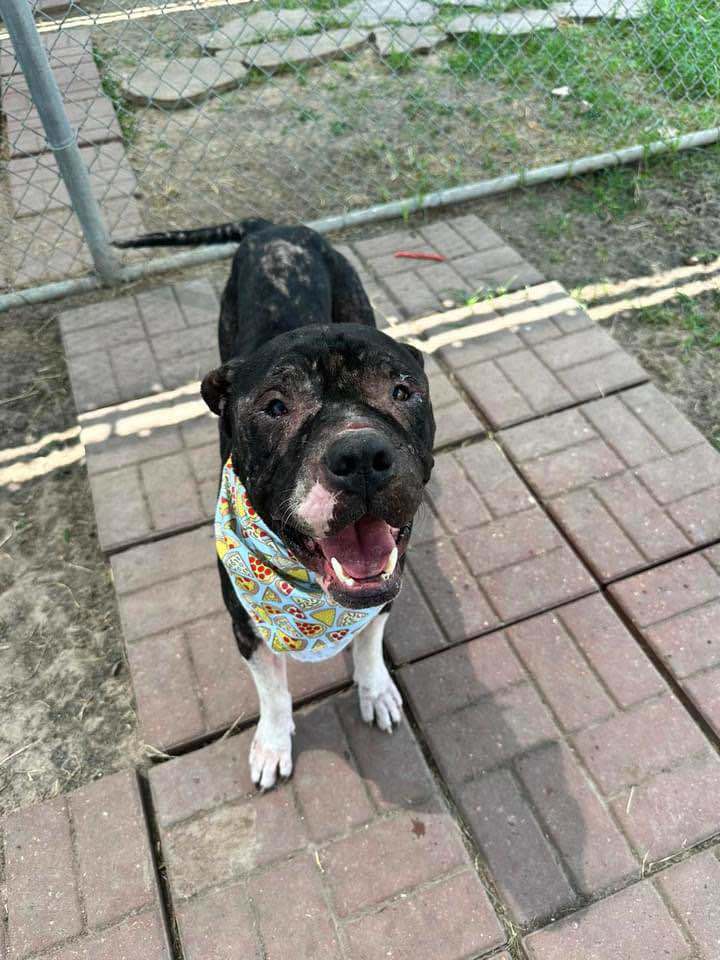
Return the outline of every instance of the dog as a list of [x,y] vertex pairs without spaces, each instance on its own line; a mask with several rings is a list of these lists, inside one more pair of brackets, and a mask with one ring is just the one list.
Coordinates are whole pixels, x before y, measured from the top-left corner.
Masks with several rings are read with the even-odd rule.
[[317,661],[336,654],[351,642],[362,718],[389,733],[401,719],[402,699],[383,660],[383,635],[391,603],[398,593],[414,519],[432,470],[435,426],[422,353],[415,347],[397,342],[376,328],[373,310],[355,268],[329,242],[311,229],[253,219],[201,229],[147,235],[117,246],[174,246],[238,242],[222,301],[218,328],[221,365],[204,376],[200,393],[219,420],[221,475],[215,530],[222,591],[238,646],[254,677],[261,712],[249,755],[252,781],[264,791],[292,773],[292,703],[286,680],[286,655]]

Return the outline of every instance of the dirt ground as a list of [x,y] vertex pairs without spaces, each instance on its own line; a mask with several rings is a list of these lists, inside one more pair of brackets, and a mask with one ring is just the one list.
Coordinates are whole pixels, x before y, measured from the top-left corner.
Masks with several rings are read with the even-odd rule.
[[[75,416],[58,331],[57,306],[22,310],[0,317],[0,491],[0,710],[0,811],[39,800],[143,759],[108,568],[99,550],[82,452],[73,433]],[[574,290],[594,283],[658,274],[693,260],[720,257],[720,197],[717,168],[720,150],[710,149],[655,163],[644,171],[626,170],[534,190],[523,191],[429,215],[430,219],[477,212],[544,272]],[[713,442],[720,436],[720,361],[720,295],[716,292],[640,312],[623,311],[606,322],[614,334],[630,348]],[[355,231],[359,235],[390,230],[392,223]],[[225,274],[227,263],[203,271]]]
[[[140,756],[134,713],[109,571],[99,550],[86,473],[79,460],[83,450],[72,435],[76,419],[54,310],[40,309],[0,317],[0,341],[3,359],[0,378],[0,630],[0,811],[47,798],[132,762]],[[58,466],[35,478],[25,479],[27,472],[49,466],[57,458]],[[31,445],[42,443],[37,455]]]

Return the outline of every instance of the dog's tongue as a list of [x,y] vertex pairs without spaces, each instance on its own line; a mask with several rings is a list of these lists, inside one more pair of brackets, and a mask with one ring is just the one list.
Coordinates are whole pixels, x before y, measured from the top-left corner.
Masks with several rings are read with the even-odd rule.
[[389,525],[384,521],[366,515],[356,523],[346,527],[334,536],[318,541],[321,551],[329,563],[334,556],[339,561],[347,574],[354,579],[364,579],[378,575],[382,572],[395,545],[395,541]]

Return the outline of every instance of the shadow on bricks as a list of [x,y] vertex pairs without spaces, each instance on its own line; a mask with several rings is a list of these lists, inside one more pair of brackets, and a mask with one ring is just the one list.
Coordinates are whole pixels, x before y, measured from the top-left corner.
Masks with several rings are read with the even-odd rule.
[[[580,877],[574,886],[562,861],[547,839],[546,826],[538,820],[517,766],[530,756],[541,759],[543,784],[553,793],[553,806],[563,810],[563,852],[566,863],[585,864],[585,816],[566,780],[567,765],[540,697],[521,671],[501,635],[493,633],[402,667],[398,673],[405,703],[427,740],[427,751],[458,808],[492,880],[516,922],[530,927],[546,921],[577,901],[575,888],[592,888],[593,882]],[[456,596],[458,587],[449,576],[435,542],[425,552],[423,579]],[[452,613],[458,635],[472,636],[472,626],[466,623],[461,604]],[[431,727],[425,720],[442,714],[442,718]]]

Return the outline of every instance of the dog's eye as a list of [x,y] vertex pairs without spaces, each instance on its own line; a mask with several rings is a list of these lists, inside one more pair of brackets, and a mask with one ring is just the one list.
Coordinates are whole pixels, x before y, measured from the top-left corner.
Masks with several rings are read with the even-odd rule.
[[393,399],[400,401],[405,401],[409,399],[411,395],[411,392],[409,388],[403,384],[399,384],[395,386],[392,395]]
[[265,413],[274,418],[282,417],[288,413],[288,409],[284,402],[278,398],[271,400],[265,408]]

